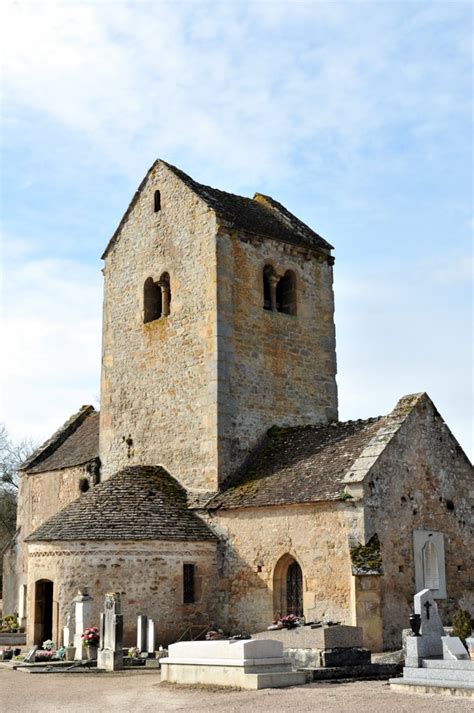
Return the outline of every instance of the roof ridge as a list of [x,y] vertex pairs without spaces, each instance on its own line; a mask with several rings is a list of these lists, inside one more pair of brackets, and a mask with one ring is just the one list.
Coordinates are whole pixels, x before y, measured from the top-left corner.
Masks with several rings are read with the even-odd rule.
[[373,437],[366,445],[343,478],[343,482],[349,485],[363,482],[365,478],[380,456],[397,433],[405,421],[411,414],[418,403],[426,398],[429,399],[428,395],[424,392],[409,394],[400,398],[392,411],[383,417],[384,422]]
[[[126,222],[149,178],[158,165],[164,166],[180,180],[196,195],[225,220],[237,224],[237,228],[245,232],[292,244],[303,245],[307,248],[321,250],[326,254],[334,247],[276,200],[256,192],[253,198],[233,193],[198,182],[182,170],[162,159],[156,159],[151,166],[135,192],[113,235],[110,239],[102,255],[102,260],[106,257],[109,251],[118,239],[121,229]],[[256,200],[256,196],[263,196],[273,207],[266,206],[263,201]],[[247,210],[243,210],[236,202],[246,203]]]
[[61,427],[54,432],[52,436],[48,439],[27,458],[21,465],[19,471],[25,471],[39,464],[56,451],[58,447],[64,443],[77,429],[86,419],[91,413],[97,413],[93,405],[83,405],[79,410],[71,416],[67,420]]

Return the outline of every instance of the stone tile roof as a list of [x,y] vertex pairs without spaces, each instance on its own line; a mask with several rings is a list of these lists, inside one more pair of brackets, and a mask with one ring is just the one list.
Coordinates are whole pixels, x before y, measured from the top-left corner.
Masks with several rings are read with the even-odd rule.
[[290,243],[322,248],[329,251],[332,246],[278,202],[270,197],[262,194],[256,193],[253,199],[233,194],[198,183],[179,169],[169,164],[162,162],[224,219],[232,223],[233,227],[247,232],[272,238]]
[[69,418],[63,426],[59,429],[22,464],[21,470],[30,473],[39,473],[84,464],[99,456],[99,413],[94,410],[93,406],[88,405],[82,407],[78,412]]
[[432,402],[425,393],[403,396],[388,415],[362,420],[296,427],[270,429],[265,440],[236,475],[223,484],[222,491],[208,501],[206,507],[210,510],[220,508],[225,509],[336,500],[344,498],[345,488],[362,482],[369,471],[407,417],[417,406]]
[[45,522],[26,539],[30,541],[111,540],[158,540],[203,541],[216,540],[215,536],[204,522],[187,507],[186,492],[163,468],[156,466],[132,466],[122,470],[107,480],[97,485]]
[[383,419],[381,417],[357,421],[339,422],[323,425],[281,428],[275,427],[270,429],[264,442],[245,470],[224,485],[223,491],[212,498],[207,505],[207,509],[250,507],[334,500],[339,499],[344,491],[343,478],[370,440],[376,435]]
[[178,168],[158,158],[150,168],[133,197],[114,234],[108,244],[102,256],[104,259],[117,239],[123,226],[146,184],[149,176],[159,163],[165,166],[172,172],[222,218],[230,223],[232,227],[252,234],[258,235],[309,248],[318,249],[328,254],[333,247],[324,239],[271,197],[256,193],[254,198],[243,197],[204,185],[197,182]]

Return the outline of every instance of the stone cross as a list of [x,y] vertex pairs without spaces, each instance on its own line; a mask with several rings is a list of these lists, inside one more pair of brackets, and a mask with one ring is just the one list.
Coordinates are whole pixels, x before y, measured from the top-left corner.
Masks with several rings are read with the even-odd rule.
[[121,613],[121,608],[120,593],[110,592],[105,595],[104,610],[100,617],[100,647],[98,653],[97,667],[103,669],[111,671],[123,669],[123,617]]
[[88,591],[88,587],[85,586],[78,589],[78,594],[73,600],[75,608],[75,623],[74,644],[76,651],[75,656],[75,660],[89,659],[89,654],[87,649],[84,645],[81,637],[85,629],[93,626],[92,613],[93,600]]

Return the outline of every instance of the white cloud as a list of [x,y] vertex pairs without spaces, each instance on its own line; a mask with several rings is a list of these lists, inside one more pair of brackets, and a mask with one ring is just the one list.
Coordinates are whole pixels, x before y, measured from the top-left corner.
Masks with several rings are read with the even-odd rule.
[[2,297],[3,318],[2,322],[2,373],[4,382],[2,416],[14,437],[30,436],[37,440],[45,439],[85,402],[94,404],[99,394],[102,281],[98,266],[88,267],[73,261],[25,257],[24,252],[19,259],[9,258],[4,265],[4,291]]
[[[361,223],[383,230],[387,216],[386,201],[405,197],[405,206],[418,199],[409,195],[419,164],[412,165],[411,140],[434,174],[445,170],[446,155],[467,156],[456,122],[471,110],[466,81],[470,68],[469,28],[464,36],[450,21],[464,12],[462,3],[348,3],[316,2],[196,3],[46,2],[4,2],[1,9],[5,122],[16,127],[19,150],[25,154],[30,144],[41,144],[43,137],[35,134],[37,117],[64,130],[71,143],[78,137],[98,166],[138,181],[157,155],[169,160],[186,157],[182,167],[203,181],[236,191],[249,187],[312,185],[305,211],[310,215],[316,194],[318,211],[327,203],[332,214],[346,211],[347,220],[336,225],[347,234],[345,247],[333,236],[336,244],[350,254],[352,234],[363,235]],[[380,240],[378,263],[364,273],[360,263],[345,271],[336,263],[336,292],[342,416],[364,416],[390,409],[401,394],[426,388],[439,401],[439,408],[467,445],[466,348],[469,327],[451,315],[464,315],[453,296],[445,304],[430,305],[431,295],[458,286],[466,270],[466,249],[440,258],[428,254],[404,282],[392,274]],[[8,356],[6,390],[8,425],[23,435],[49,435],[78,405],[97,396],[100,359],[101,282],[99,268],[55,258],[56,246],[39,260],[22,238],[4,259],[9,288],[4,301]],[[22,181],[22,188],[47,180],[40,165]],[[409,262],[416,247],[415,230],[399,248]],[[376,194],[388,176],[395,176],[393,194]],[[61,153],[62,148],[50,139],[44,150]],[[60,207],[45,206],[61,221]],[[432,209],[441,213],[447,205],[439,204]]]
[[[427,58],[407,39],[413,30],[423,33],[423,21],[427,27],[444,12],[421,13],[412,8],[400,14],[396,3],[384,6],[384,12],[371,12],[372,4],[294,3],[123,3],[20,3],[10,4],[4,18],[5,89],[9,100],[47,115],[85,137],[112,166],[138,175],[157,153],[166,158],[178,151],[188,152],[191,162],[205,159],[208,164],[255,182],[269,175],[285,177],[294,169],[292,158],[297,143],[313,163],[327,146],[333,154],[332,164],[340,162],[345,170],[354,170],[366,141],[374,141],[380,128],[404,116],[415,126],[439,128],[448,114],[469,106],[453,85],[451,94],[437,87],[437,76],[445,78],[450,71],[433,51]],[[303,26],[306,32],[300,44],[297,39]],[[396,25],[402,17],[404,33]],[[458,62],[464,56],[460,48]]]

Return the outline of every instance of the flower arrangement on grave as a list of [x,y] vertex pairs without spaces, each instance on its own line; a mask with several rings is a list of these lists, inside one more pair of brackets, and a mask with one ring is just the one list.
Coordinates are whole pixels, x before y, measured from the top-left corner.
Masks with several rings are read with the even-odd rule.
[[289,614],[285,616],[280,618],[280,621],[284,628],[294,628],[300,625],[300,621],[298,617],[294,614]]
[[16,614],[12,614],[10,615],[6,615],[3,619],[1,630],[6,631],[10,633],[14,633],[18,631],[19,625],[18,619]]
[[288,629],[294,628],[303,624],[302,620],[294,614],[289,614],[282,617],[282,616],[274,620],[267,630]]
[[219,640],[223,640],[225,637],[224,633],[222,629],[217,629],[219,630],[211,630],[207,632],[205,636],[205,640],[210,641]]
[[99,645],[100,637],[99,631],[97,627],[87,627],[81,636],[82,641],[85,646],[91,646],[95,647]]
[[44,661],[48,661],[52,660],[55,656],[56,652],[54,649],[38,649],[35,653],[35,661],[37,662]]
[[139,658],[140,653],[140,649],[137,647],[131,647],[128,649],[127,656],[130,658]]
[[45,640],[42,644],[42,648],[47,651],[52,651],[54,648],[55,650],[55,643],[53,640],[49,639],[47,640]]

